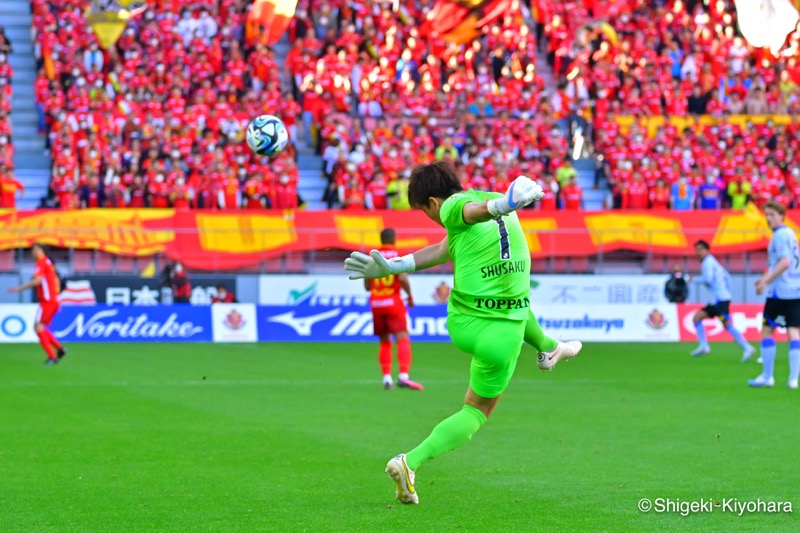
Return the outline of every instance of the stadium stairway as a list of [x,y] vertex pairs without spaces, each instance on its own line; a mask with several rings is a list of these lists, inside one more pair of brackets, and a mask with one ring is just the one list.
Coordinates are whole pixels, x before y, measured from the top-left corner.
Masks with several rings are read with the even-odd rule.
[[321,171],[322,165],[322,159],[315,154],[314,150],[302,144],[298,149],[298,165],[300,177],[298,191],[306,205],[306,209],[313,210],[318,210],[327,209],[327,204],[321,200],[328,182],[323,176]]
[[[536,53],[535,74],[543,79],[544,83],[544,91],[548,96],[553,94],[556,89],[556,85],[552,67],[547,60],[547,54],[537,48]],[[530,35],[535,36],[535,30],[536,24],[534,20],[530,17],[529,12],[525,18],[530,30]]]
[[[306,145],[303,141],[304,135],[299,135],[297,150],[298,158],[297,162],[299,173],[298,193],[305,203],[305,208],[311,210],[319,210],[328,208],[322,199],[327,183],[321,172],[323,163],[322,158],[318,156],[313,148]],[[291,90],[291,82],[286,64],[286,57],[291,46],[286,33],[274,47],[276,64],[285,66],[281,71],[281,80],[282,86],[285,91]]]
[[[594,190],[594,177],[595,173],[594,164],[594,159],[590,157],[585,157],[574,161],[574,166],[578,173],[578,182],[583,190],[584,202],[584,210],[603,210],[607,192],[604,188]],[[545,90],[546,94],[550,95],[554,94],[557,88],[553,71],[551,66],[547,60],[547,54],[536,49],[536,73],[545,81]],[[526,20],[531,30],[531,34],[535,36],[535,23],[527,13]]]
[[583,191],[583,206],[584,210],[602,210],[604,207],[604,203],[608,194],[608,190],[601,184],[600,189],[594,189],[594,178],[595,174],[594,159],[590,157],[574,160],[574,166],[578,174],[578,183]]
[[31,33],[32,23],[29,0],[3,0],[2,15],[0,19],[13,46],[13,52],[8,59],[14,71],[12,82],[13,91],[11,119],[13,128],[12,135],[15,151],[14,163],[16,176],[26,187],[24,198],[17,203],[19,209],[32,209],[38,207],[41,197],[46,194],[50,178],[50,159],[45,153],[45,138],[37,133],[37,116],[33,88],[37,72]]

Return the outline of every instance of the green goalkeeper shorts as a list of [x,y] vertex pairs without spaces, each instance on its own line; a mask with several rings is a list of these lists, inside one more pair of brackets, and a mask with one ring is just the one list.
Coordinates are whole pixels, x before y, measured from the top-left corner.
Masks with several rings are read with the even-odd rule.
[[493,398],[503,394],[513,375],[523,342],[526,321],[520,321],[469,316],[452,312],[448,315],[447,324],[449,333],[455,345],[463,351],[473,355],[470,370],[470,386],[475,393],[484,398]]

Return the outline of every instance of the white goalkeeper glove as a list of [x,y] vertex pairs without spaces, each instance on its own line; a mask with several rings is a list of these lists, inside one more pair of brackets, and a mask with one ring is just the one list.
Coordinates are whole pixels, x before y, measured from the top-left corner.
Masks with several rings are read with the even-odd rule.
[[539,200],[545,196],[541,186],[526,176],[518,176],[512,183],[504,197],[490,200],[487,204],[488,212],[494,216],[504,216],[509,214],[528,205],[534,201]]
[[366,278],[367,279],[373,279],[382,278],[392,274],[397,274],[415,271],[415,262],[413,254],[408,255],[387,260],[376,250],[372,250],[369,256],[359,252],[353,252],[349,258],[345,259],[344,269],[351,272],[349,279],[354,280]]

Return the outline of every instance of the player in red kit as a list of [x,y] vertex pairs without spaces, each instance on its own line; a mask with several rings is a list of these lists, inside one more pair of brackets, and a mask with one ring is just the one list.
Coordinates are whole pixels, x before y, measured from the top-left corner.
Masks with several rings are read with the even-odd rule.
[[[392,345],[391,334],[395,337],[398,346],[397,355],[399,365],[398,386],[415,390],[423,390],[423,386],[411,380],[409,374],[412,357],[410,340],[407,327],[406,308],[401,297],[401,289],[407,294],[409,307],[413,307],[413,301],[410,291],[410,286],[407,274],[400,274],[372,280],[365,278],[365,287],[370,293],[370,305],[372,310],[374,334],[380,338],[379,360],[383,374],[384,388],[391,389],[394,385],[392,377]],[[400,256],[395,248],[396,234],[393,229],[387,228],[380,233],[381,244],[380,253],[388,259]]]
[[48,357],[44,364],[56,364],[66,355],[66,351],[49,329],[53,318],[60,307],[58,296],[60,292],[60,282],[56,274],[53,263],[47,258],[43,245],[35,244],[32,248],[32,255],[36,261],[36,265],[33,277],[29,282],[18,287],[8,288],[9,292],[16,293],[35,287],[39,301],[39,307],[34,327],[43,348]]

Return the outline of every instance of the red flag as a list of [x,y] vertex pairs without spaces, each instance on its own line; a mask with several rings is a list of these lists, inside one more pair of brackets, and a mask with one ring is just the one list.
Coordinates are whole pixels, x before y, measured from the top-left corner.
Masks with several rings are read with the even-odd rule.
[[513,12],[514,0],[437,0],[426,21],[420,28],[419,32],[421,36],[434,36],[458,44],[464,44],[479,36],[484,27],[494,22],[506,14]]

